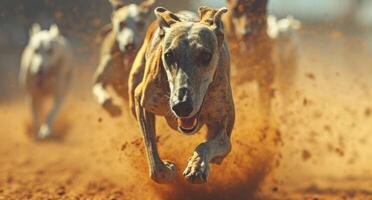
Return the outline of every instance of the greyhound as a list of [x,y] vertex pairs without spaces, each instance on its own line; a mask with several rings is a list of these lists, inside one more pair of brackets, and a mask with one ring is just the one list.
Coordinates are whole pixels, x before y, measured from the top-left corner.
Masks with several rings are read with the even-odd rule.
[[[49,30],[41,30],[40,25],[34,24],[31,29],[30,34],[30,39],[24,51],[21,59],[20,80],[21,85],[26,89],[27,95],[27,100],[31,107],[33,124],[33,131],[37,138],[44,139],[52,134],[52,126],[65,98],[71,77],[72,70],[70,48],[68,42],[60,33],[56,24],[51,25]],[[54,103],[52,108],[48,113],[45,120],[41,120],[41,112],[44,101],[48,96],[52,97]]]
[[227,39],[231,49],[233,70],[233,79],[235,83],[239,84],[256,81],[259,89],[260,107],[266,121],[271,113],[271,102],[274,91],[273,83],[274,85],[275,67],[272,55],[273,44],[267,33],[267,8],[268,0],[227,0],[229,11],[223,18],[226,31]]
[[187,166],[183,173],[186,180],[192,183],[206,183],[209,172],[209,163],[220,163],[229,153],[231,149],[230,138],[235,119],[234,105],[230,83],[230,59],[227,45],[224,40],[224,35],[221,17],[227,12],[226,8],[215,9],[204,7],[199,7],[199,17],[180,13],[176,14],[162,7],[157,7],[154,12],[158,19],[149,27],[143,44],[136,57],[129,76],[129,96],[130,106],[143,135],[149,164],[150,176],[153,180],[159,183],[167,183],[174,179],[176,171],[175,165],[168,161],[162,160],[159,156],[156,142],[155,117],[160,116],[166,119],[170,127],[186,135],[191,135],[199,131],[204,124],[207,128],[207,140],[196,147],[194,153],[188,160]]
[[125,5],[120,1],[115,0],[111,0],[113,11],[110,24],[104,27],[101,34],[105,36],[102,44],[101,51],[100,62],[94,76],[94,83],[92,91],[97,101],[110,115],[115,117],[121,115],[121,110],[119,106],[113,103],[113,99],[106,89],[106,88],[110,84],[117,94],[124,100],[128,100],[128,94],[127,83],[129,71],[135,56],[144,37],[147,27],[152,20],[150,16],[151,9],[155,3],[155,0],[147,0],[138,5],[135,4]]

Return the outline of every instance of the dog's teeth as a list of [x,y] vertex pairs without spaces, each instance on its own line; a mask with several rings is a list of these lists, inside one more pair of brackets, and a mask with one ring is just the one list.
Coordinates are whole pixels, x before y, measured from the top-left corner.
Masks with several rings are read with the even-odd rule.
[[194,118],[193,122],[193,126],[194,128],[197,124],[197,118]]

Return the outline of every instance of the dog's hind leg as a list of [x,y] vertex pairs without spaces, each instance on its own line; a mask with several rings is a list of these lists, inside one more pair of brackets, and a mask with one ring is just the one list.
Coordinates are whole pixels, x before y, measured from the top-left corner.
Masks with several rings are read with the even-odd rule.
[[112,77],[113,69],[115,62],[111,55],[106,55],[101,58],[101,59],[100,63],[96,72],[95,71],[94,79],[94,83],[92,91],[98,102],[103,108],[109,112],[111,116],[117,116],[121,115],[121,111],[120,107],[114,104],[112,99],[108,92],[105,89],[108,84],[111,77]]
[[145,110],[140,104],[140,98],[137,94],[135,100],[135,105],[138,123],[140,128],[143,135],[149,165],[150,175],[151,179],[152,179],[158,183],[167,183],[173,180],[176,174],[176,168],[174,164],[170,162],[161,160],[158,153],[156,137],[155,128],[155,115]]

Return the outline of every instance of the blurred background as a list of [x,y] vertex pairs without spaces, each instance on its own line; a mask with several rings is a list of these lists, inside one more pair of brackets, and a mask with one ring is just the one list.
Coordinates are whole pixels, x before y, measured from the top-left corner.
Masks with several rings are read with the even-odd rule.
[[[1,93],[7,92],[6,88],[13,87],[16,73],[18,68],[19,58],[22,48],[27,44],[29,29],[33,23],[37,22],[41,24],[43,28],[47,28],[51,23],[57,23],[61,29],[63,34],[67,37],[78,50],[81,55],[87,53],[91,56],[92,46],[97,47],[94,38],[100,28],[110,20],[111,8],[107,0],[90,0],[89,2],[82,0],[31,0],[2,0],[0,8],[0,74],[6,76],[2,78],[3,82],[9,84],[0,84]],[[329,0],[325,1],[319,0],[312,1],[304,0],[269,0],[269,12],[280,17],[284,17],[288,15],[292,15],[299,19],[306,25],[327,25],[328,30],[341,26],[343,31],[354,32],[359,32],[369,30],[372,26],[372,1],[368,0]],[[225,0],[207,0],[197,1],[181,0],[175,1],[159,0],[157,5],[164,5],[173,10],[187,9],[196,10],[199,4],[215,6],[224,6]],[[124,1],[130,3],[135,3],[140,1],[132,0],[134,1]],[[6,95],[0,95],[0,99],[8,96],[10,93]]]
[[[355,192],[372,195],[372,170],[371,165],[372,147],[372,101],[372,0],[269,0],[269,13],[281,17],[292,15],[301,21],[302,27],[298,32],[299,71],[298,69],[296,100],[283,111],[278,112],[279,128],[282,134],[283,146],[280,150],[281,160],[275,179],[283,185],[287,185],[304,193],[340,193],[355,194]],[[13,108],[19,112],[25,113],[25,109],[17,110],[23,101],[18,84],[18,76],[20,56],[27,42],[29,29],[33,23],[37,22],[47,29],[52,22],[58,24],[62,33],[69,39],[74,48],[78,80],[73,89],[77,91],[84,89],[80,103],[85,103],[92,99],[90,92],[90,86],[92,74],[98,63],[98,55],[100,44],[94,39],[101,27],[110,22],[111,8],[107,0],[1,0],[0,7],[0,114],[6,122],[6,114],[13,113]],[[224,6],[225,0],[203,0],[199,1],[181,0],[174,1],[166,0],[159,0],[158,4],[174,10],[187,9],[196,10],[199,5]],[[249,99],[235,98],[239,109],[235,140],[245,134],[247,121],[251,122],[250,113],[254,107]],[[122,136],[118,133],[115,137],[102,136],[99,145],[107,138],[111,138],[105,151],[112,151],[112,146],[116,147],[112,160],[117,161],[122,143],[115,142]],[[90,115],[77,115],[88,122],[95,120],[97,107],[96,103],[91,103]],[[7,139],[10,128],[0,127],[0,133]],[[72,138],[85,144],[85,138]],[[18,147],[18,138],[14,136],[14,146]],[[91,157],[96,158],[99,154],[97,149]],[[11,122],[19,128],[15,129],[20,132],[19,123]],[[99,130],[105,130],[98,125],[93,125]],[[106,168],[112,169],[112,164],[107,164]],[[122,130],[129,130],[121,124]],[[18,115],[14,113],[14,119],[18,119]],[[71,100],[69,104],[76,103]]]

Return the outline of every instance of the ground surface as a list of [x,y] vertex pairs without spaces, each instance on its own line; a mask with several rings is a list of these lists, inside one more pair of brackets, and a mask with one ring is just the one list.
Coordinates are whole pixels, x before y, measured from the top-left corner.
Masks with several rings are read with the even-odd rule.
[[[300,63],[293,102],[283,107],[283,103],[276,103],[272,126],[268,128],[262,125],[257,109],[257,97],[253,86],[234,86],[234,94],[237,111],[237,120],[233,135],[233,151],[220,166],[212,166],[208,185],[191,185],[185,182],[181,175],[187,159],[192,153],[195,146],[203,140],[203,133],[190,137],[183,136],[167,128],[161,119],[158,127],[160,152],[162,157],[176,162],[179,176],[173,185],[158,185],[149,180],[143,143],[135,123],[125,111],[121,118],[112,119],[93,102],[88,85],[92,73],[78,71],[74,89],[70,95],[55,129],[57,137],[44,142],[35,142],[28,136],[29,119],[28,110],[20,97],[2,97],[0,107],[0,199],[175,199],[319,199],[372,199],[372,171],[370,158],[372,154],[370,135],[372,128],[372,105],[370,101],[372,92],[371,69],[372,59],[367,38],[338,32],[322,33],[307,31],[301,34]],[[13,81],[4,93],[16,88]]]

